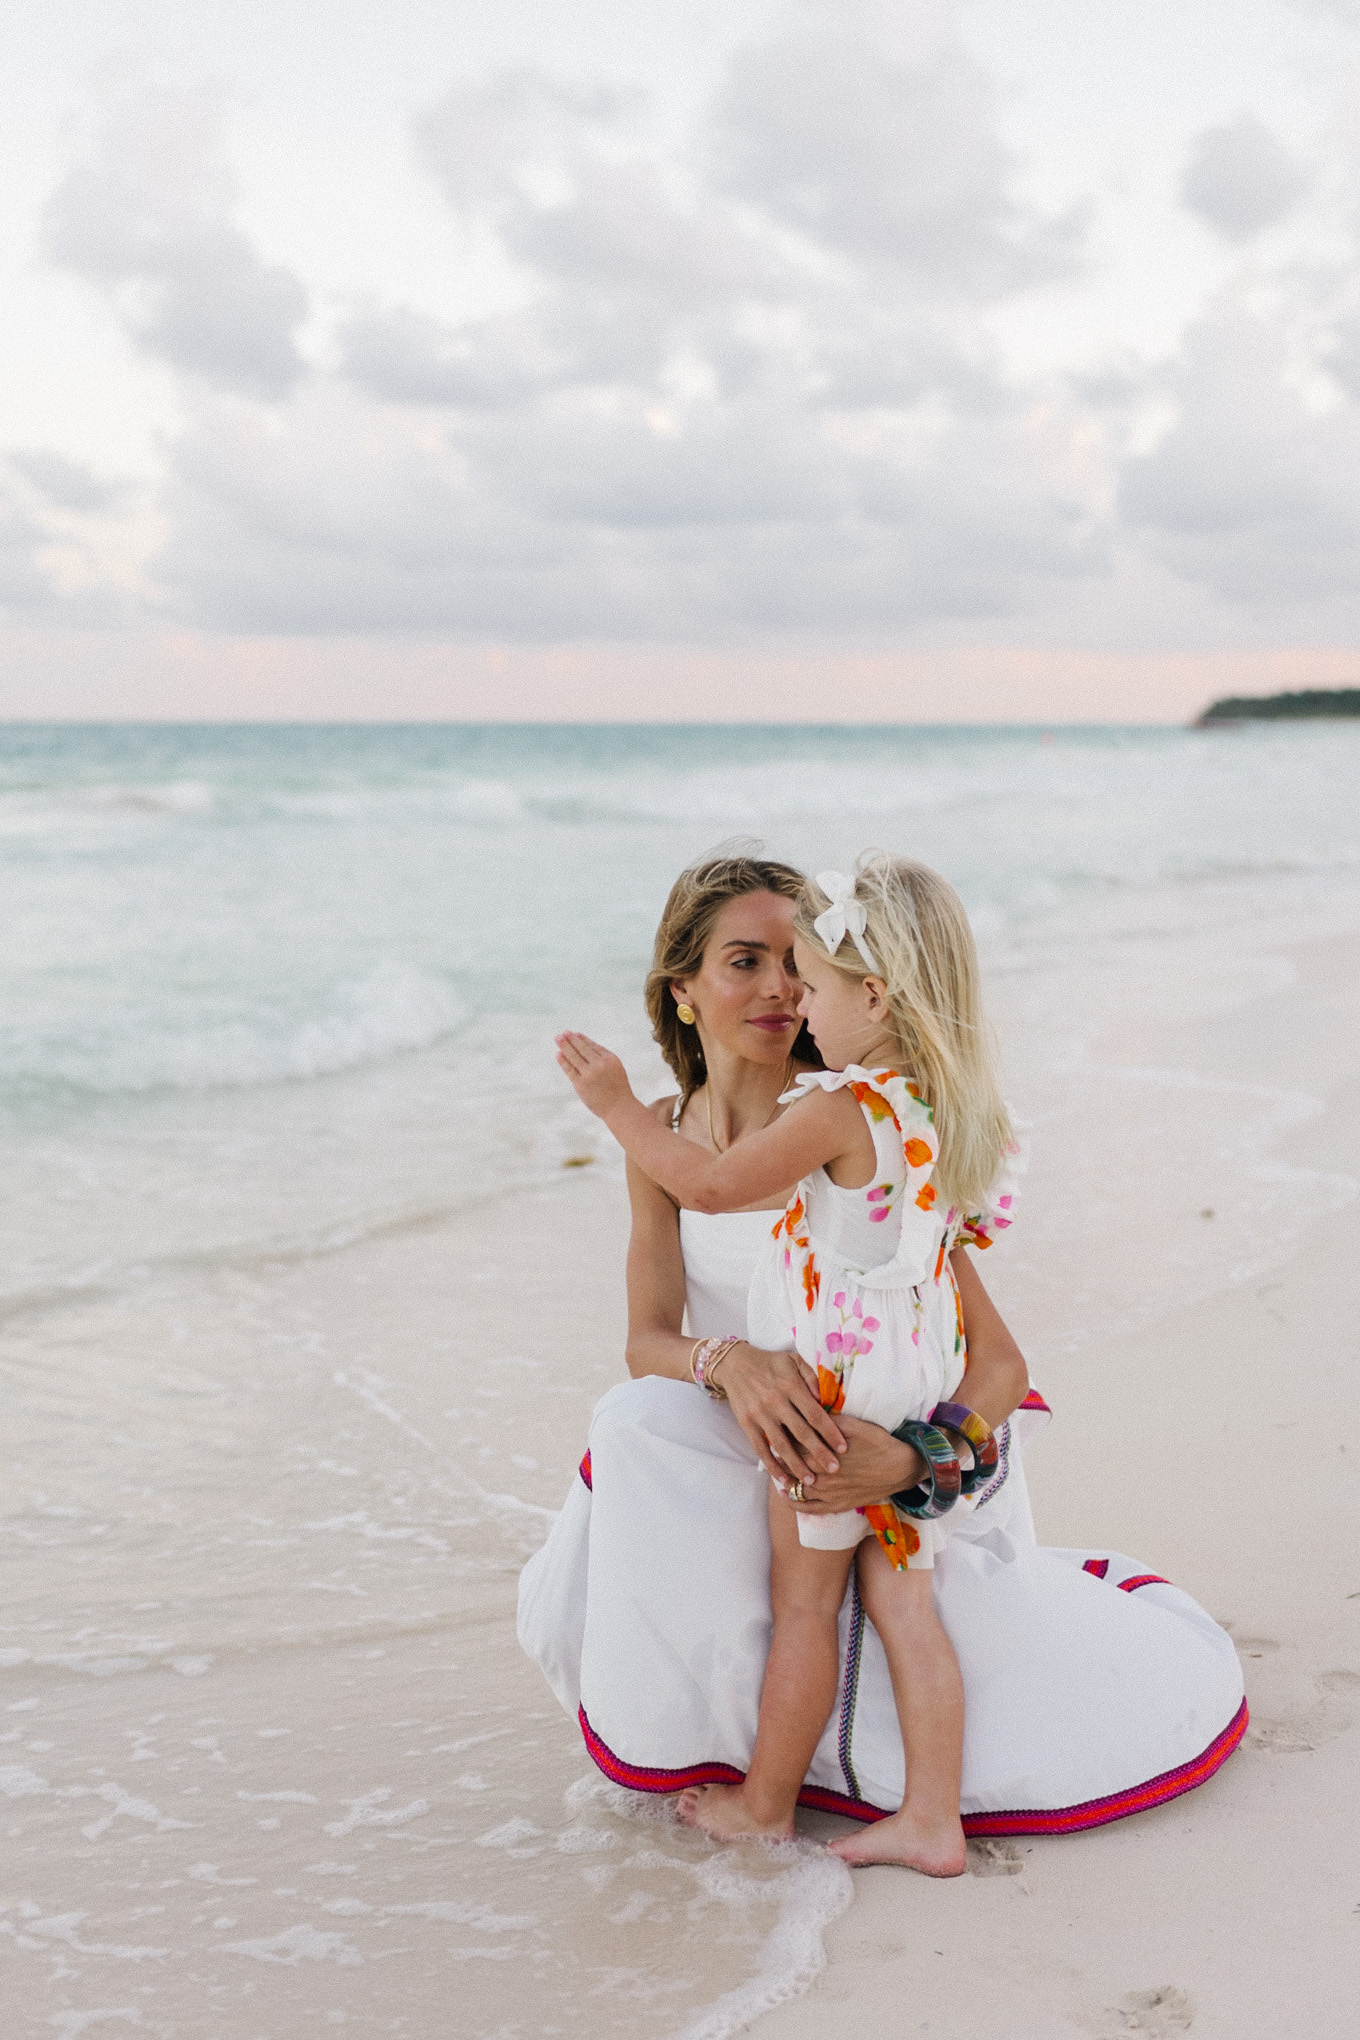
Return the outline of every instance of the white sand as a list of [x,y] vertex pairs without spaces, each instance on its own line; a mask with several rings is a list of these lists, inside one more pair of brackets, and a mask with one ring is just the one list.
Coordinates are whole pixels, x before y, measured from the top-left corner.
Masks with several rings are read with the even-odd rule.
[[[620,1372],[626,1208],[618,1182],[590,1172],[310,1255],[150,1263],[138,1289],[50,1298],[4,1327],[10,1597],[0,1638],[0,2030],[5,2040],[133,2030],[168,2040],[294,2040],[318,2030],[424,2039],[555,2034],[661,2040],[767,1965],[805,1958],[838,1900],[808,1861],[719,1849],[602,1789],[570,1724],[513,1642],[515,1575],[572,1478],[593,1401]],[[1083,1836],[974,1851],[975,1875],[944,1886],[886,1870],[859,1874],[812,1993],[765,2015],[761,2035],[888,2032],[990,2040],[1185,2032],[1234,2040],[1351,2033],[1360,2013],[1360,1728],[1360,1458],[1354,1172],[1360,1116],[1355,943],[1315,939],[1277,930],[1274,973],[1225,974],[1194,1019],[1120,958],[1081,1010],[1106,1016],[1062,1080],[1032,1055],[1055,1011],[1026,980],[1002,1019],[1038,1129],[1024,1226],[983,1265],[1058,1415],[1029,1462],[1045,1540],[1125,1549],[1191,1590],[1240,1640],[1255,1721],[1248,1744],[1206,1788],[1157,1812]],[[1078,1139],[1106,1157],[1105,1194],[1069,1199],[1063,1141]],[[1284,1252],[1269,1228],[1334,1206]],[[1173,941],[1147,950],[1177,969]]]

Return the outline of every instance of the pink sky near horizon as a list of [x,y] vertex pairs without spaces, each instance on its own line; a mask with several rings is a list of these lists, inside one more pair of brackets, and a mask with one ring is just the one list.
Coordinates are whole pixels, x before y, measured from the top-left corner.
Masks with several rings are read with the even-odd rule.
[[998,647],[866,652],[862,647],[745,651],[606,643],[563,647],[471,646],[364,638],[222,637],[179,630],[155,632],[10,632],[0,683],[0,721],[566,722],[1184,723],[1221,695],[1360,685],[1360,654],[1344,647],[1186,653],[1094,653]]

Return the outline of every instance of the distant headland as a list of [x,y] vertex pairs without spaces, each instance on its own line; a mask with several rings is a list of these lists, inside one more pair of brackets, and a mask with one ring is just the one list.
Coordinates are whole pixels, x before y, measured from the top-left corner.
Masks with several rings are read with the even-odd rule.
[[1261,697],[1227,697],[1214,701],[1196,718],[1193,726],[1202,728],[1254,720],[1298,720],[1360,717],[1360,688],[1313,689]]

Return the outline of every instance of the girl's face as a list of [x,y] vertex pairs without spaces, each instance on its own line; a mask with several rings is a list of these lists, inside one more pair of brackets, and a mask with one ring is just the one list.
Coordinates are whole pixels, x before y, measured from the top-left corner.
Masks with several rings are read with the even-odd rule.
[[803,985],[797,1011],[806,1022],[828,1068],[840,1071],[852,1063],[864,1065],[882,1060],[881,1050],[891,1050],[891,1039],[885,1027],[884,981],[872,976],[858,980],[838,970],[823,953],[795,937],[795,963]]
[[801,988],[793,963],[793,903],[777,895],[760,890],[726,903],[718,915],[699,972],[689,980],[672,983],[673,996],[693,1007],[707,1055],[715,1043],[740,1058],[780,1067],[787,1059],[801,1026],[796,1015]]

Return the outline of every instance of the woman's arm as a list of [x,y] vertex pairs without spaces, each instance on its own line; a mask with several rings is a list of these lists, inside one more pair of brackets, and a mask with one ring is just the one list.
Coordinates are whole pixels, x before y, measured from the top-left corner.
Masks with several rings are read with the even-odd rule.
[[632,1219],[626,1266],[628,1317],[626,1363],[633,1378],[655,1375],[690,1381],[689,1357],[694,1343],[682,1335],[685,1300],[685,1277],[676,1206],[663,1190],[630,1160],[626,1168]]
[[1029,1390],[1029,1375],[1024,1356],[985,1289],[967,1249],[957,1248],[950,1256],[962,1306],[967,1345],[967,1362],[963,1380],[951,1399],[977,1411],[994,1431],[1015,1411]]
[[[1029,1389],[1029,1375],[1023,1355],[992,1302],[966,1250],[957,1248],[950,1257],[962,1304],[969,1356],[963,1379],[952,1399],[977,1411],[994,1430],[1016,1409]],[[837,1473],[823,1475],[802,1504],[792,1504],[809,1513],[827,1513],[861,1507],[915,1484],[924,1476],[924,1464],[916,1453],[881,1427],[842,1415],[839,1422],[849,1441]]]
[[853,1155],[873,1171],[873,1147],[859,1107],[847,1092],[812,1092],[767,1128],[744,1138],[716,1156],[692,1142],[677,1140],[651,1109],[635,1099],[621,1060],[580,1033],[558,1035],[558,1061],[584,1103],[607,1125],[630,1159],[684,1207],[706,1213],[730,1212],[763,1201],[818,1168]]
[[[770,1465],[781,1464],[790,1479],[811,1482],[835,1468],[846,1439],[837,1422],[819,1404],[813,1373],[792,1352],[769,1352],[742,1341],[721,1362],[722,1383],[733,1412],[757,1455]],[[688,1382],[694,1341],[682,1333],[685,1280],[676,1206],[656,1184],[631,1162],[627,1173],[633,1221],[627,1260],[628,1330],[626,1360],[631,1376],[657,1375]]]

